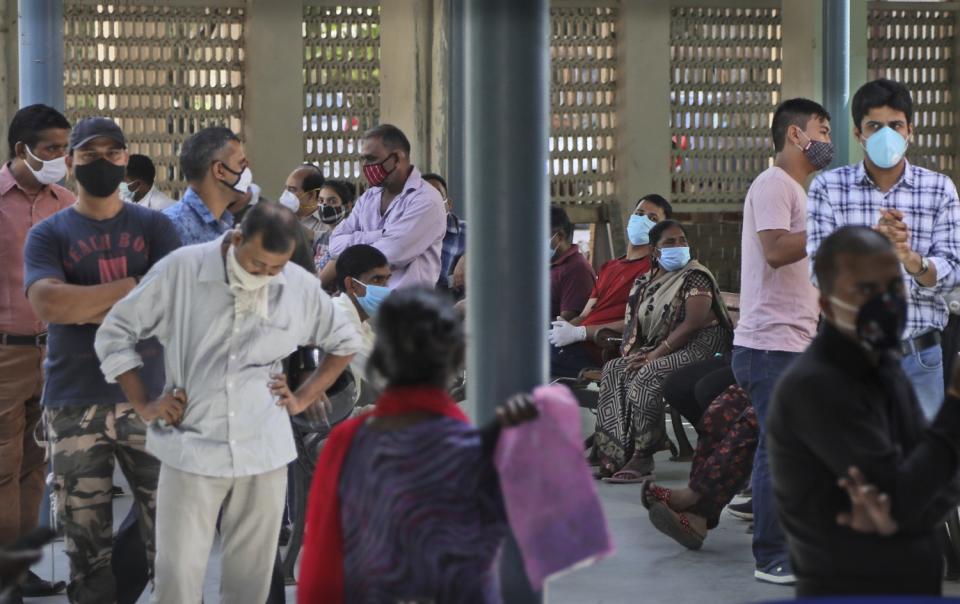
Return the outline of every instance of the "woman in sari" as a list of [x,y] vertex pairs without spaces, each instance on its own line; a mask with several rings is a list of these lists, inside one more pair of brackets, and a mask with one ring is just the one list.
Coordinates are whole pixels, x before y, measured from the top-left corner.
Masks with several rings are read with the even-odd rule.
[[387,385],[373,412],[347,421],[334,429],[320,456],[311,489],[297,599],[301,604],[355,602],[500,602],[496,566],[497,554],[508,531],[493,453],[502,426],[515,425],[537,416],[531,400],[518,396],[497,411],[498,420],[480,431],[472,427],[445,390],[464,360],[464,335],[461,318],[443,295],[428,289],[409,288],[395,291],[382,303],[375,318],[376,342],[367,367]]
[[664,415],[663,382],[676,369],[729,351],[732,339],[732,327],[715,279],[708,269],[691,258],[685,228],[676,221],[666,219],[651,229],[649,236],[655,267],[650,272],[638,279],[628,299],[621,358],[605,364],[601,380],[593,455],[600,460],[600,478],[613,483],[636,483],[653,477],[654,465],[653,454],[661,448],[666,439]]

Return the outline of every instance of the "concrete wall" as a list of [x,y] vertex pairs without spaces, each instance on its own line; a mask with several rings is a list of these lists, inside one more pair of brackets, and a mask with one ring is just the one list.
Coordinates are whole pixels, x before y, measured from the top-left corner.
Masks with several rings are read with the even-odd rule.
[[5,162],[9,153],[7,142],[7,134],[9,124],[18,107],[18,95],[17,4],[17,0],[0,0],[0,147],[2,151],[0,155]]

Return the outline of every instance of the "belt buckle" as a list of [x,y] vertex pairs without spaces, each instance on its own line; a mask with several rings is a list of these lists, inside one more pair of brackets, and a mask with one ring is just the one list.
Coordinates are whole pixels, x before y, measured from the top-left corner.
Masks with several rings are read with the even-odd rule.
[[46,337],[46,333],[40,333],[35,336],[34,341],[35,346],[39,348],[43,346],[43,344],[42,340]]

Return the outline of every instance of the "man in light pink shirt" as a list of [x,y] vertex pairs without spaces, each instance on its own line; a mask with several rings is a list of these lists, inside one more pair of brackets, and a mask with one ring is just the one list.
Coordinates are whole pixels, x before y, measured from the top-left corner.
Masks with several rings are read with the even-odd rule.
[[[365,133],[361,146],[364,176],[371,186],[357,201],[351,214],[337,226],[330,238],[330,252],[334,259],[351,245],[366,244],[379,249],[389,260],[392,272],[388,286],[395,288],[413,285],[435,286],[440,274],[442,243],[446,230],[446,210],[441,194],[421,176],[420,171],[410,163],[410,145],[406,136],[395,126],[383,124]],[[324,287],[328,287],[336,280],[335,263],[331,262],[320,271]]]
[[[35,442],[33,434],[41,416],[40,396],[43,385],[42,364],[45,350],[46,328],[33,311],[24,293],[24,248],[27,234],[32,226],[74,203],[74,194],[57,184],[67,173],[65,159],[71,125],[60,112],[44,105],[32,105],[18,111],[10,124],[8,140],[11,159],[0,168],[0,305],[0,503],[0,546],[8,545],[37,526],[40,502],[44,491],[44,451]],[[64,589],[64,584],[52,585],[32,575],[28,580],[29,594],[51,595]]]
[[817,293],[810,280],[809,263],[805,261],[807,199],[804,184],[811,174],[828,166],[833,158],[828,112],[820,105],[807,99],[791,99],[780,105],[775,112],[771,129],[776,153],[774,165],[756,177],[747,194],[743,214],[740,318],[735,333],[732,367],[738,383],[749,395],[760,424],[760,437],[754,462],[752,484],[753,499],[755,578],[761,581],[788,585],[796,581],[791,569],[784,535],[778,521],[767,460],[764,423],[772,392],[779,377],[814,337],[819,313]]

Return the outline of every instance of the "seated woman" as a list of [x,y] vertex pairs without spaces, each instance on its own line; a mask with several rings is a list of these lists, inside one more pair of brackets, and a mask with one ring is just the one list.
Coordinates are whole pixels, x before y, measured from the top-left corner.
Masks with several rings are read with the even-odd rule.
[[381,305],[375,318],[376,341],[367,368],[388,384],[373,413],[346,421],[333,431],[320,457],[311,491],[297,602],[500,602],[496,561],[508,529],[493,455],[500,425],[512,425],[533,418],[537,413],[531,401],[519,396],[498,411],[498,421],[479,431],[471,425],[444,389],[464,360],[464,333],[461,320],[446,295],[420,287],[395,290]]
[[600,461],[600,478],[613,483],[636,483],[652,477],[654,467],[653,455],[666,439],[664,415],[663,382],[673,371],[730,350],[732,336],[731,324],[714,276],[702,265],[691,258],[685,230],[677,221],[665,220],[653,227],[649,234],[655,268],[637,280],[628,300],[626,323],[621,351],[622,357],[606,364],[601,379],[593,453]]
[[759,435],[757,418],[746,393],[736,385],[731,385],[708,406],[697,425],[698,440],[687,487],[672,490],[656,486],[652,481],[644,482],[642,502],[649,511],[649,518],[656,528],[689,549],[700,549],[708,531],[716,527],[723,509],[749,480]]

